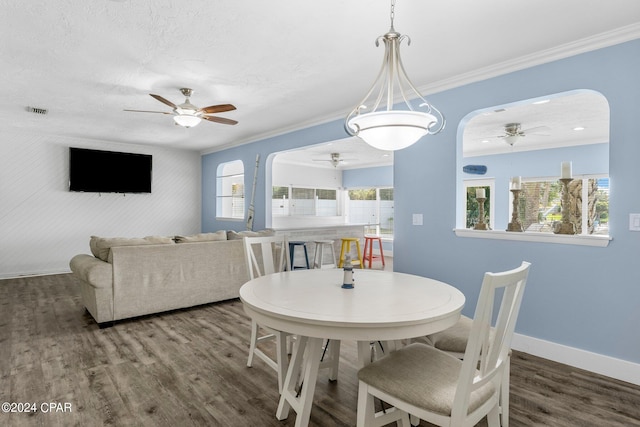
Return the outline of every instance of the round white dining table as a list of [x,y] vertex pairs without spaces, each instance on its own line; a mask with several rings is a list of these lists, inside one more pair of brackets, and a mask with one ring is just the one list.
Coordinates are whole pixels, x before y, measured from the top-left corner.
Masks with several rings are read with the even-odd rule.
[[[466,299],[459,290],[443,282],[419,276],[395,272],[375,270],[354,270],[354,289],[343,289],[343,269],[311,269],[290,271],[267,275],[251,280],[241,287],[240,296],[245,312],[260,325],[299,336],[289,364],[276,416],[280,420],[287,419],[290,407],[296,411],[296,426],[304,426],[308,424],[322,349],[323,339],[357,341],[360,364],[367,363],[365,352],[370,351],[369,343],[373,341],[394,341],[428,335],[449,328],[457,322]],[[296,391],[296,386],[302,382],[301,392]]]

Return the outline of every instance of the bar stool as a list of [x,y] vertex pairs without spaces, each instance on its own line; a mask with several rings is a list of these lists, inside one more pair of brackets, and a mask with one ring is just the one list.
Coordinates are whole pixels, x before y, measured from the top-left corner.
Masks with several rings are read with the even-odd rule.
[[364,268],[363,262],[362,260],[360,246],[360,242],[359,238],[352,237],[348,238],[341,238],[342,243],[341,244],[341,249],[339,263],[338,267],[341,268],[343,267],[346,253],[351,253],[351,243],[355,243],[357,251],[357,258],[353,258],[351,262],[355,265],[358,264],[360,265],[360,268]]
[[[373,260],[380,259],[384,267],[385,263],[381,238],[377,236],[365,236],[365,243],[364,248],[363,259],[365,262],[368,261],[368,268],[371,268]],[[379,255],[373,255],[373,244],[374,240],[378,242],[379,250]]]
[[[334,241],[332,240],[314,240],[315,246],[315,250],[313,268],[319,269],[328,268],[336,268],[336,262],[334,246],[333,247]],[[325,257],[329,255],[329,252],[331,257],[330,263],[324,263]],[[325,249],[327,249],[327,253],[325,253]]]
[[[289,244],[290,260],[291,270],[300,269],[310,269],[310,266],[306,242],[302,241],[290,241]],[[300,246],[303,248],[304,252],[305,265],[301,266],[296,266],[294,260],[295,262],[295,256],[296,248]]]

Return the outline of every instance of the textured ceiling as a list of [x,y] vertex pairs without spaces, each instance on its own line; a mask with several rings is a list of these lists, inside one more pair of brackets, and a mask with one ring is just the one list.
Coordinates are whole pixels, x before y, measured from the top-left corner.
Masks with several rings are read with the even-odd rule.
[[[316,123],[343,117],[364,95],[376,75],[383,53],[373,42],[389,28],[389,2],[384,0],[262,1],[93,0],[21,1],[3,0],[0,27],[3,40],[0,55],[0,117],[4,128],[127,144],[147,144],[208,152]],[[640,2],[636,0],[517,0],[451,1],[398,0],[395,11],[395,28],[411,37],[411,46],[403,45],[403,59],[409,76],[424,94],[575,53],[640,37]],[[174,125],[170,115],[127,112],[123,109],[167,111],[171,109],[148,95],[153,92],[177,104],[183,102],[179,87],[194,88],[191,102],[199,107],[230,102],[238,109],[220,115],[240,122],[235,126],[204,122],[190,130]],[[47,116],[27,113],[27,106],[48,109]]]

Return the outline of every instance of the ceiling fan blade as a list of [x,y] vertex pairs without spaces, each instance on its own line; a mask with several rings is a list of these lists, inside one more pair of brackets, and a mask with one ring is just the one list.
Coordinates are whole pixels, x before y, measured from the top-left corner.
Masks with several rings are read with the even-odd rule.
[[219,117],[213,116],[208,116],[204,115],[200,117],[205,120],[222,124],[233,125],[237,124],[238,122],[234,120]]
[[237,108],[233,105],[229,104],[222,104],[218,105],[215,105],[202,108],[199,110],[206,114],[217,113],[235,110]]
[[176,105],[173,103],[158,95],[152,94],[149,95],[151,96],[157,100],[169,106],[174,109],[176,108]]
[[153,113],[166,114],[173,115],[173,113],[169,112],[156,111],[140,110],[135,110],[125,109],[122,111],[132,112],[136,112]]
[[547,126],[540,126],[536,127],[530,128],[521,131],[526,134],[530,134],[536,132],[547,132],[551,129]]

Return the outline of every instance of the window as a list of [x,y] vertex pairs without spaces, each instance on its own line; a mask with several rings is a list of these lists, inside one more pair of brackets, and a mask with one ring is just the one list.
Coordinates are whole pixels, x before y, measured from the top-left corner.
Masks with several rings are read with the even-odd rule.
[[220,164],[217,169],[217,177],[216,190],[217,194],[216,201],[216,216],[221,218],[244,219],[245,205],[244,176],[244,166],[241,160],[234,161]]
[[[584,234],[608,235],[608,213],[609,177],[591,177],[587,176],[572,180],[568,185],[569,197],[569,219],[576,227],[577,234]],[[545,180],[540,179],[528,180],[524,179],[518,205],[518,215],[525,231],[536,232],[552,232],[562,220],[562,187],[557,178]]]
[[289,215],[289,187],[278,186],[274,186],[272,189],[272,214],[275,215],[283,215],[281,216]]
[[493,179],[479,179],[477,180],[465,180],[464,184],[466,192],[466,201],[465,220],[466,228],[470,228],[473,229],[479,220],[479,207],[477,199],[477,190],[484,189],[486,198],[483,209],[484,219],[484,223],[488,225],[490,229],[493,228],[494,208],[495,205],[494,200],[494,188],[495,184]]
[[313,188],[274,186],[272,189],[272,214],[284,216],[290,215],[309,216],[338,216],[337,189],[325,189]]
[[354,224],[367,224],[369,227],[364,231],[367,233],[391,237],[393,233],[394,209],[393,188],[366,188],[364,189],[352,189],[348,191],[348,219],[347,223]]

